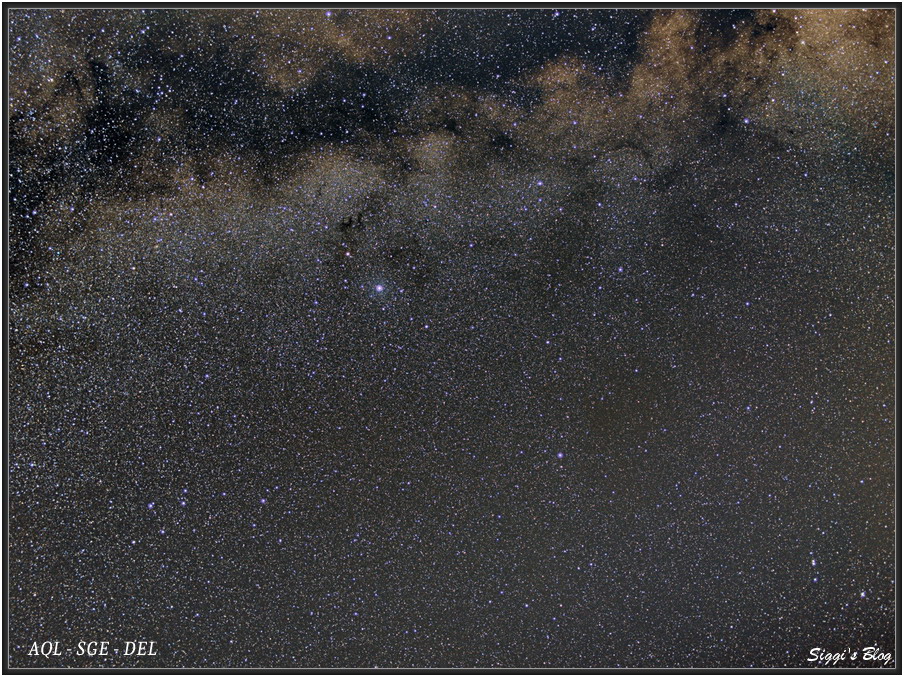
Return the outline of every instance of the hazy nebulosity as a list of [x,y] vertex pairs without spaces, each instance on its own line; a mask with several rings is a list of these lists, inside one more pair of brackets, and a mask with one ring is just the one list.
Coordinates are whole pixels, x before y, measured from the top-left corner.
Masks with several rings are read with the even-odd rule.
[[[894,13],[886,10],[162,10],[14,9],[10,11],[10,659],[13,666],[807,667],[811,648],[879,647],[894,653]],[[32,641],[157,640],[157,658],[27,657]]]

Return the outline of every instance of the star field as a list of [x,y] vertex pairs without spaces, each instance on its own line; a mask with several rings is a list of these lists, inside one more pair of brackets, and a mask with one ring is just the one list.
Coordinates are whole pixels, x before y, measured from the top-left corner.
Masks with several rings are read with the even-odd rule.
[[[892,10],[614,10],[8,9],[9,85],[9,667],[573,667],[812,667],[809,650],[895,646],[895,15]],[[28,656],[33,641],[156,641],[154,657]],[[892,667],[858,659],[844,667]]]

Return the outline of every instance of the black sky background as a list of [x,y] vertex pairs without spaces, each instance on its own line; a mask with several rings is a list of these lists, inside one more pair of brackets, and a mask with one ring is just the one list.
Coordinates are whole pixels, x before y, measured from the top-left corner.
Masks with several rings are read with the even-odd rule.
[[[895,16],[891,10],[89,10],[17,8],[9,9],[9,666],[18,667],[809,667],[810,648],[879,647],[894,654],[894,128]],[[32,641],[158,641],[156,658],[28,657]]]

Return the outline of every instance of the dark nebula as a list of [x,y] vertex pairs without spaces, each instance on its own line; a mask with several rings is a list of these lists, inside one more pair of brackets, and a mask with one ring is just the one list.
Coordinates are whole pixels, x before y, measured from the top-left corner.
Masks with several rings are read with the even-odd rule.
[[[10,667],[812,667],[811,648],[837,652],[872,646],[895,655],[895,9],[555,10],[32,9],[7,7],[9,172],[8,663]],[[136,640],[157,642],[154,657],[125,656],[111,649]],[[111,641],[109,657],[75,655],[82,640]],[[60,641],[63,656],[29,656],[33,642]],[[859,657],[836,667],[890,667]]]

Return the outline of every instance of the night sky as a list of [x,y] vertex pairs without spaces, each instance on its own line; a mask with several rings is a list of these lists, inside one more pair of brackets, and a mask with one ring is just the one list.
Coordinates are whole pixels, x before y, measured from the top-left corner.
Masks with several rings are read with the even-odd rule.
[[[8,9],[9,657],[10,666],[281,667],[811,667],[810,649],[895,651],[895,576],[895,13],[891,10],[132,10]],[[82,641],[157,641],[156,657],[76,657]],[[27,656],[33,642],[60,641],[61,657]],[[859,657],[836,667],[881,667]]]

